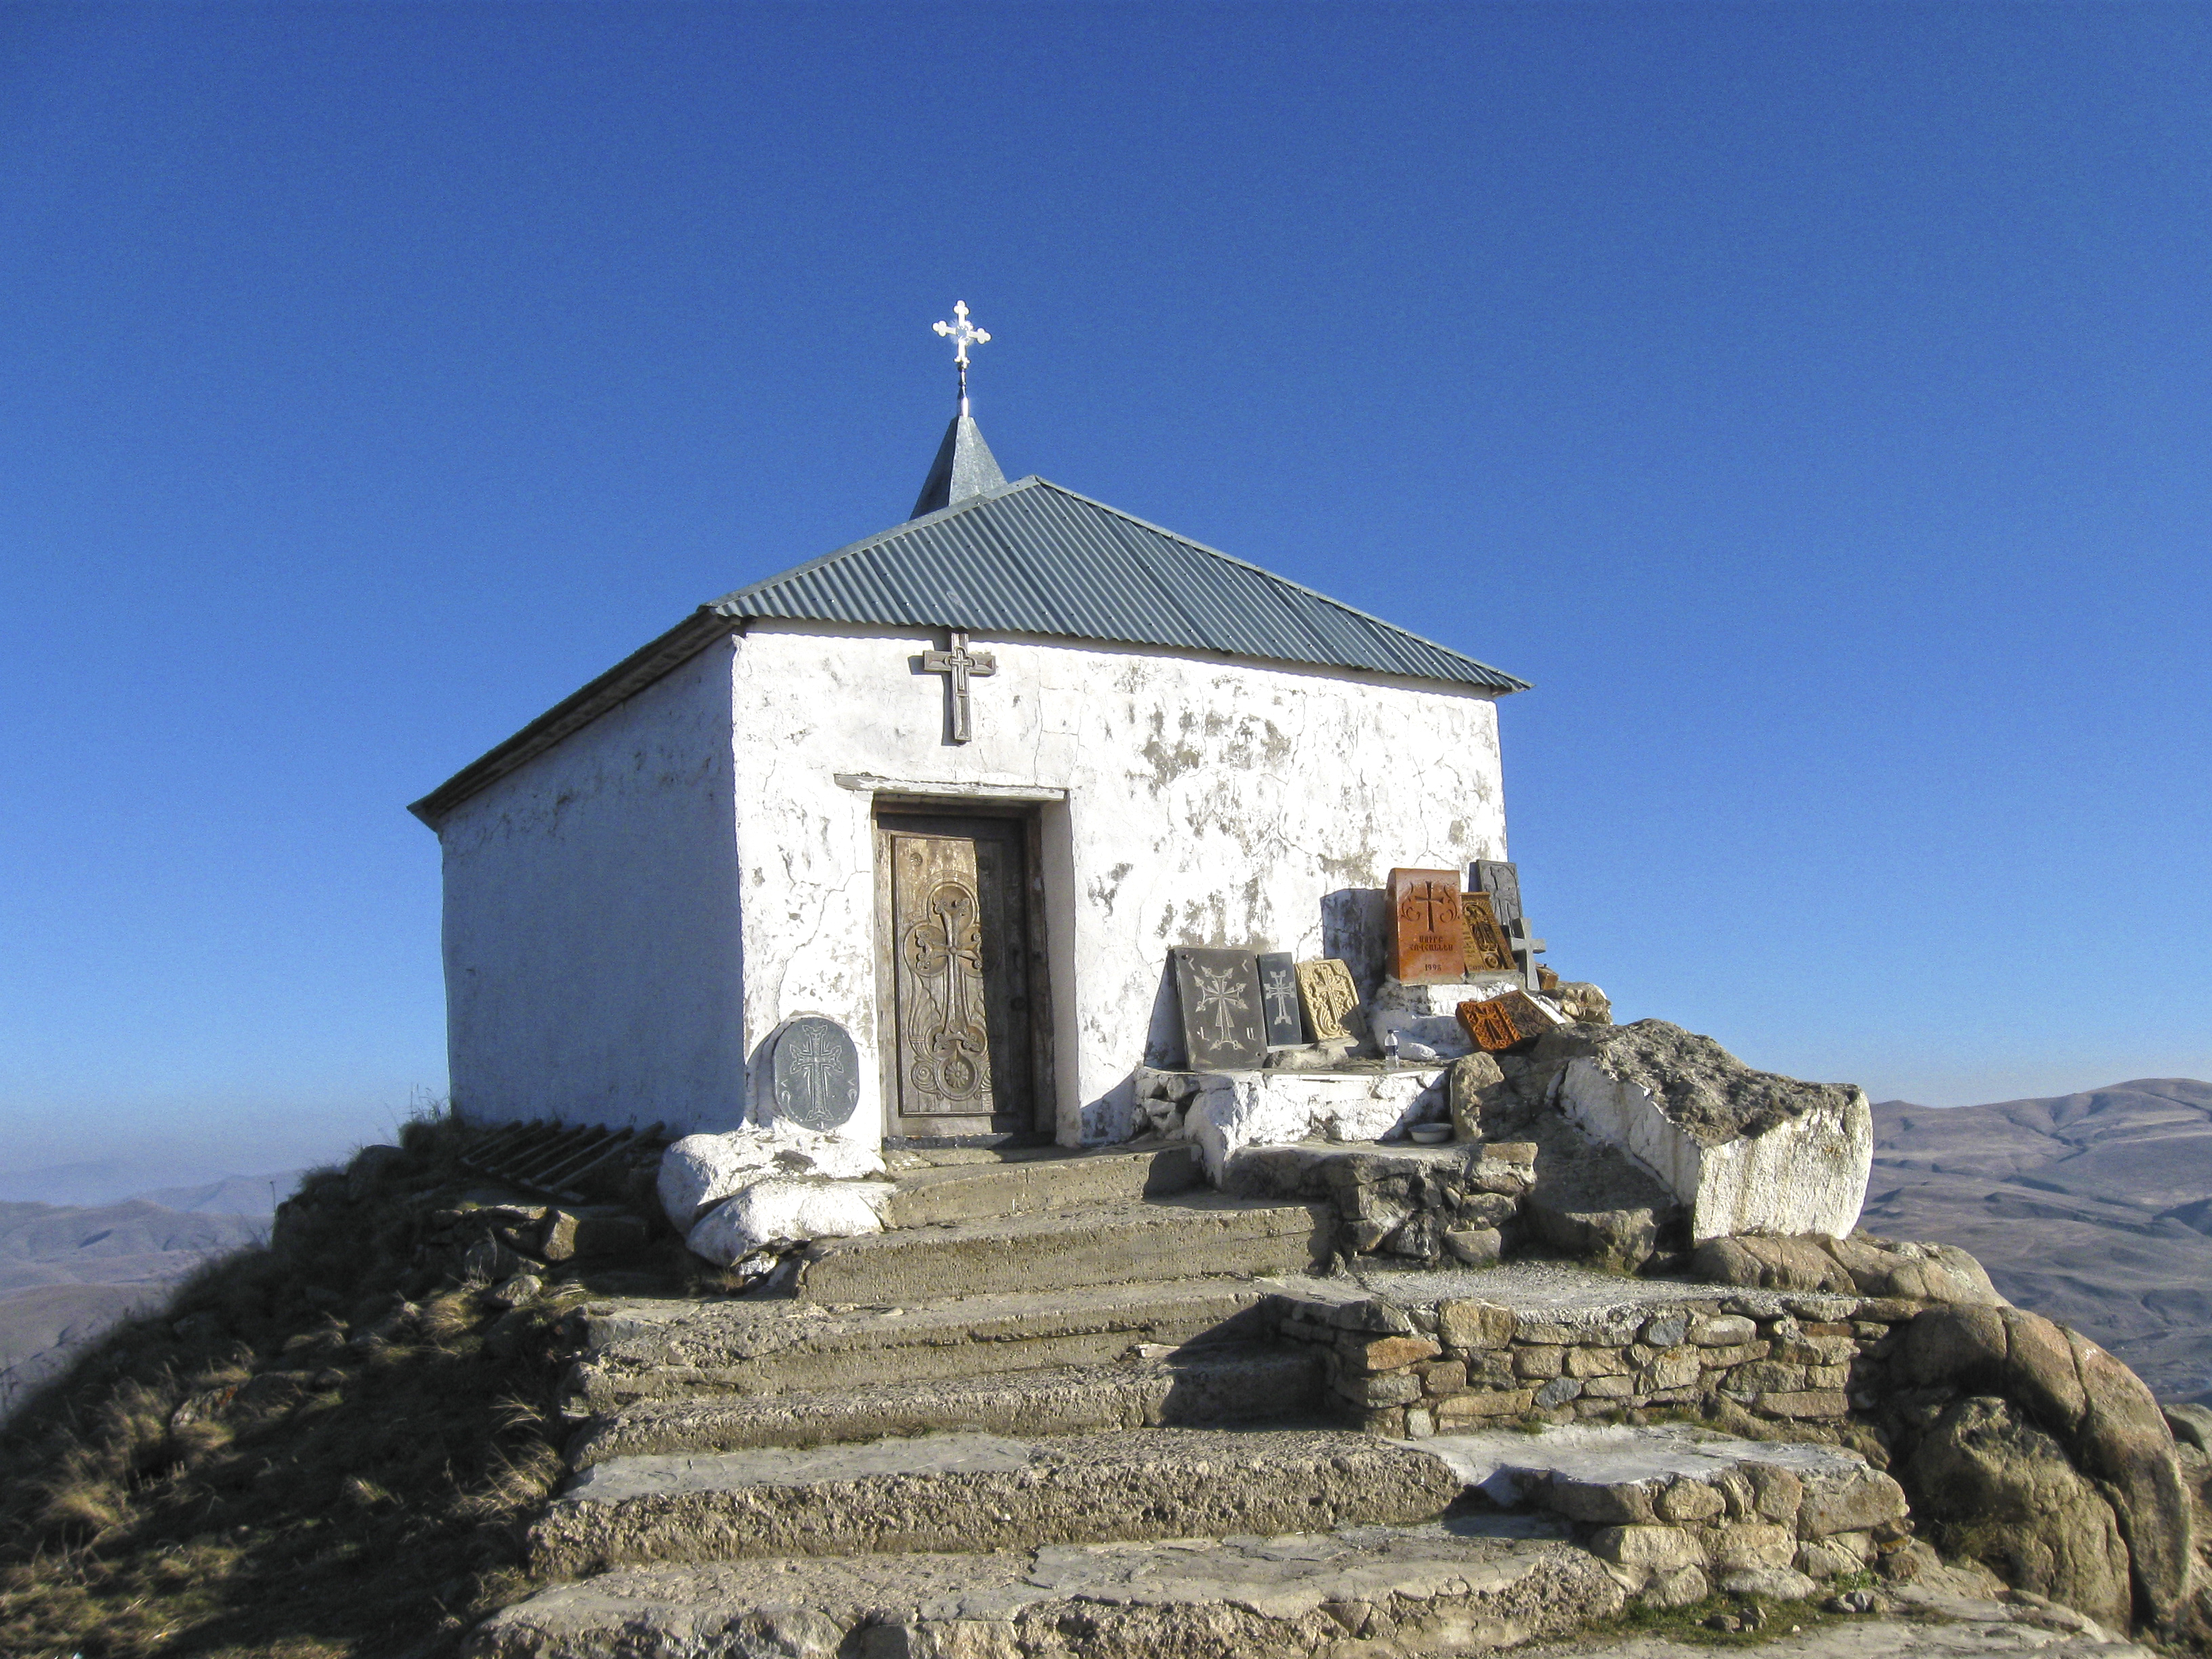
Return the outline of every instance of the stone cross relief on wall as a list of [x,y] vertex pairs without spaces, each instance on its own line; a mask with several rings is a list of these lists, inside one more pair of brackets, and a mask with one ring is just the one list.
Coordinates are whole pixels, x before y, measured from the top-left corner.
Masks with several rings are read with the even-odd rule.
[[995,658],[992,653],[969,651],[967,631],[954,628],[948,632],[949,649],[926,651],[920,659],[921,672],[945,675],[946,683],[949,743],[965,744],[972,740],[969,680],[995,675]]

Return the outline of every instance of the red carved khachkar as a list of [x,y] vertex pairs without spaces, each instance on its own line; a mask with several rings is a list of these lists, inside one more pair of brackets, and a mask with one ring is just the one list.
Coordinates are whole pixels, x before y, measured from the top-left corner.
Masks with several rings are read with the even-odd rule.
[[1526,993],[1516,989],[1492,999],[1460,1003],[1455,1011],[1458,1019],[1476,1046],[1486,1052],[1498,1053],[1516,1048],[1552,1030],[1557,1022],[1548,1019]]
[[1386,891],[1391,918],[1391,974],[1402,983],[1454,982],[1465,978],[1458,879],[1455,870],[1401,869],[1391,870]]

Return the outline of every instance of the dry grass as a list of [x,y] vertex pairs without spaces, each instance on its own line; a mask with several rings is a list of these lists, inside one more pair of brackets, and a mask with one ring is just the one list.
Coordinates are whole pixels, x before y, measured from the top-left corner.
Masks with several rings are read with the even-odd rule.
[[[447,1128],[427,1121],[405,1130],[406,1157],[355,1199],[335,1171],[307,1177],[317,1204],[289,1218],[275,1244],[215,1262],[186,1283],[162,1316],[127,1322],[15,1413],[0,1437],[0,1651],[13,1656],[314,1656],[436,1655],[485,1613],[529,1589],[518,1565],[520,1528],[558,1477],[557,1425],[548,1411],[557,1365],[552,1306],[539,1310],[491,1350],[483,1336],[500,1312],[421,1261],[421,1218],[458,1180]],[[399,1295],[417,1302],[418,1316],[390,1340],[349,1343],[349,1319],[374,1323]]]

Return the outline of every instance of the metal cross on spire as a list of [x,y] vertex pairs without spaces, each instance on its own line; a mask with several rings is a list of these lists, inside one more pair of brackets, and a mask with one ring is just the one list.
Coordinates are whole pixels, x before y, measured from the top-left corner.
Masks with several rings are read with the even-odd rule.
[[965,301],[957,301],[954,307],[955,321],[949,324],[941,320],[933,325],[934,331],[941,337],[952,340],[956,345],[956,365],[958,372],[960,414],[964,416],[969,413],[967,380],[969,345],[988,343],[992,337],[989,333],[972,325]]

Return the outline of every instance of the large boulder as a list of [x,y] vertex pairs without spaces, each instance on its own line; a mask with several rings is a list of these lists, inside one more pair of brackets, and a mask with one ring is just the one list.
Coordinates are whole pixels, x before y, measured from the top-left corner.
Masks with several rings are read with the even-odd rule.
[[1539,1066],[1558,1072],[1551,1087],[1557,1107],[1593,1137],[1619,1146],[1653,1174],[1688,1212],[1693,1241],[1743,1233],[1848,1235],[1857,1222],[1872,1163],[1872,1115],[1864,1092],[1854,1085],[1808,1083],[1751,1069],[1712,1040],[1660,1020],[1642,1020],[1626,1026],[1577,1025],[1540,1037],[1532,1057]]
[[2130,1553],[2138,1601],[2146,1617],[2160,1631],[2172,1628],[2187,1597],[2193,1552],[2193,1510],[2170,1432],[2153,1395],[2130,1369],[2079,1334],[2066,1330],[2086,1404],[2074,1445],[2076,1462],[2119,1494],[2118,1516]]
[[[2129,1368],[2087,1339],[2041,1316],[2016,1309],[1948,1306],[1923,1311],[1907,1327],[1899,1359],[1905,1381],[1913,1385],[2002,1394],[2063,1446],[2073,1466],[2111,1494],[2130,1572],[2136,1605],[2146,1620],[2160,1630],[2172,1627],[2188,1595],[2195,1516],[2171,1432],[2150,1390]],[[2106,1614],[2053,1591],[2052,1595],[2100,1619]]]
[[830,1179],[850,1179],[882,1175],[885,1169],[879,1147],[828,1135],[781,1119],[770,1125],[725,1133],[695,1134],[680,1139],[665,1151],[657,1178],[657,1194],[671,1224],[687,1233],[711,1207],[762,1179],[775,1176],[817,1176]]
[[882,1212],[895,1188],[888,1182],[769,1176],[756,1182],[707,1213],[689,1233],[685,1244],[694,1254],[726,1267],[764,1250],[780,1252],[815,1239],[863,1236],[882,1231]]
[[2005,1398],[1981,1395],[1955,1401],[1922,1439],[1911,1461],[1909,1474],[1919,1516],[1942,1523],[1951,1548],[1986,1563],[2016,1588],[2051,1598],[2119,1630],[2130,1627],[2132,1603],[2130,1558],[2113,1507],[2072,1464],[2057,1442]]

